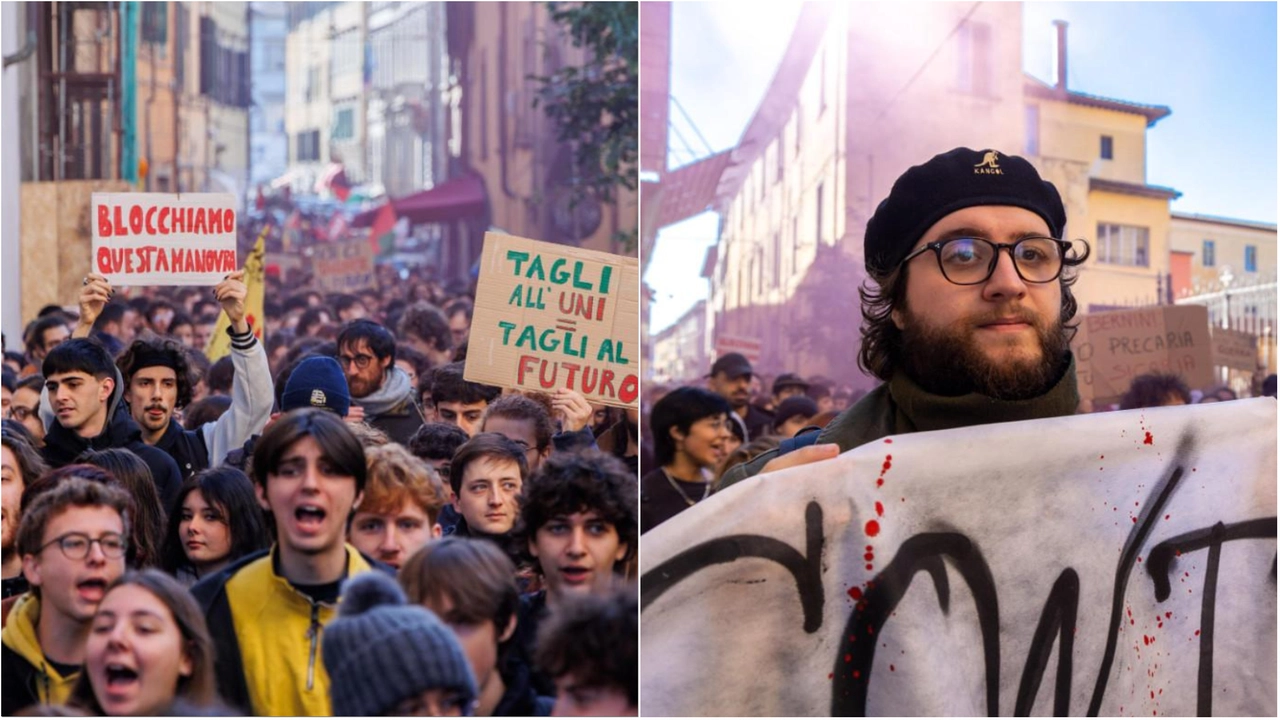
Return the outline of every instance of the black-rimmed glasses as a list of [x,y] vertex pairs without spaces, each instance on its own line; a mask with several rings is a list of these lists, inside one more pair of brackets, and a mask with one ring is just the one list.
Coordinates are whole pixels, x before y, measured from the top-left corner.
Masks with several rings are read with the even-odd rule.
[[52,545],[57,544],[66,558],[73,560],[81,560],[88,557],[93,544],[98,544],[104,556],[113,559],[123,557],[127,549],[127,543],[122,535],[115,533],[106,533],[97,538],[90,538],[87,534],[76,532],[71,532],[58,537],[41,546],[37,552],[42,551]]
[[1028,236],[1011,244],[997,243],[981,238],[961,237],[931,242],[904,258],[899,267],[927,251],[934,251],[940,269],[947,280],[956,285],[974,285],[986,282],[994,272],[1001,250],[1008,250],[1016,271],[1022,280],[1032,283],[1046,283],[1057,279],[1061,273],[1065,256],[1072,246],[1069,242],[1041,236]]
[[375,359],[374,356],[362,353],[353,356],[349,355],[339,355],[337,359],[344,369],[354,363],[357,368],[362,370],[368,367],[369,363]]

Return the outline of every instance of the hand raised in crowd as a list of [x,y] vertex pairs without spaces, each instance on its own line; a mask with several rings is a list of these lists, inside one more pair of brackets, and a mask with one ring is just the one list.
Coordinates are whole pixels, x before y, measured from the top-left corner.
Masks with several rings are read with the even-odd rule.
[[82,288],[78,297],[78,302],[80,315],[78,323],[72,333],[72,338],[82,338],[89,337],[94,324],[114,292],[112,286],[104,277],[95,273],[91,273],[84,278]]
[[551,398],[551,402],[556,418],[560,420],[563,432],[578,432],[587,426],[595,414],[590,405],[582,394],[569,389],[562,388],[555,391]]
[[365,414],[364,412],[364,408],[359,405],[352,403],[349,408],[347,415],[343,416],[346,422],[354,424],[363,422]]
[[227,314],[234,332],[239,333],[247,332],[250,328],[245,319],[245,300],[247,296],[247,286],[243,283],[244,273],[243,269],[227,275],[223,281],[216,285],[213,292],[216,300],[220,303],[223,310]]
[[830,444],[812,445],[800,448],[771,460],[760,470],[761,474],[822,461],[832,459],[838,456],[840,451],[838,444],[832,443]]

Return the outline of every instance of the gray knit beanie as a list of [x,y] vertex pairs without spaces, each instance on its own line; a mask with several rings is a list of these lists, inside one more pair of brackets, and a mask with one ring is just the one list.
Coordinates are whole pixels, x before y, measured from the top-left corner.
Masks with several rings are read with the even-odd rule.
[[386,714],[404,699],[434,688],[454,690],[462,694],[469,715],[477,694],[476,685],[467,659],[454,633],[425,607],[408,604],[405,595],[393,579],[380,571],[361,573],[346,582],[338,617],[325,628],[323,635],[322,658],[330,679],[330,690],[333,716],[374,716]]

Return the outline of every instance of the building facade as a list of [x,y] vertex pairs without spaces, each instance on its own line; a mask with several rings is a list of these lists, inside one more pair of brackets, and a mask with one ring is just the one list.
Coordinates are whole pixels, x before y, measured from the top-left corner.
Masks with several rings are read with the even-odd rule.
[[660,332],[652,339],[653,349],[652,380],[659,383],[697,384],[711,366],[705,347],[707,310],[705,300],[697,303],[677,321]]
[[289,137],[285,129],[286,87],[286,42],[288,30],[285,2],[250,2],[250,15],[252,104],[249,110],[250,162],[249,182],[251,190],[260,186],[266,186],[286,173],[288,166]]

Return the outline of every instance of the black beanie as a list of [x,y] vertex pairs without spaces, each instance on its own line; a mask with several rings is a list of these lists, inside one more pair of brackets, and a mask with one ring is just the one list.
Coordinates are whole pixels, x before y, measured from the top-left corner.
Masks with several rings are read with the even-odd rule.
[[865,265],[872,274],[885,275],[895,268],[931,226],[946,215],[968,207],[985,205],[1014,206],[1032,211],[1045,220],[1053,237],[1061,240],[1066,222],[1065,210],[1060,195],[1053,184],[1042,179],[1034,167],[1025,159],[991,150],[979,151],[961,147],[934,157],[925,163],[908,169],[894,184],[889,196],[881,203],[867,224],[864,243]]

